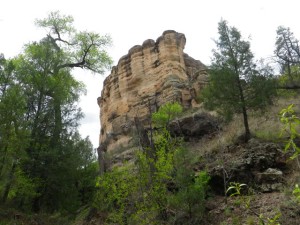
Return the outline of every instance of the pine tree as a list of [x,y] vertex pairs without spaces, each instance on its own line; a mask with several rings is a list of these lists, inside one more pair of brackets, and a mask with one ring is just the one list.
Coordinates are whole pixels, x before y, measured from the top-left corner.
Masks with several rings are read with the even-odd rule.
[[227,118],[230,119],[234,113],[241,113],[243,116],[243,120],[245,131],[244,137],[246,142],[250,139],[250,130],[248,120],[248,110],[251,109],[263,108],[267,105],[272,102],[272,97],[275,92],[272,84],[273,84],[269,70],[266,74],[266,68],[258,69],[254,61],[254,57],[250,49],[250,44],[248,41],[244,41],[239,31],[234,27],[229,27],[226,21],[221,20],[218,27],[219,39],[216,41],[217,49],[213,51],[214,56],[209,71],[209,84],[203,92],[202,96],[206,107],[212,109],[216,109]]

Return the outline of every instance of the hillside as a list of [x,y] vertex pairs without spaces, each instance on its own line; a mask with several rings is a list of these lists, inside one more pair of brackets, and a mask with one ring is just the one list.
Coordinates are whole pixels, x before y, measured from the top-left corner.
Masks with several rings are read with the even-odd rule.
[[[206,199],[204,216],[201,220],[194,222],[184,217],[177,220],[176,224],[210,224],[214,225],[237,224],[259,224],[259,216],[262,216],[267,222],[267,218],[275,218],[280,212],[279,224],[294,225],[300,224],[300,212],[292,194],[294,185],[299,182],[299,168],[295,161],[288,160],[290,155],[283,153],[284,145],[284,139],[279,136],[282,126],[279,120],[278,113],[281,109],[292,103],[297,101],[298,97],[287,99],[283,99],[279,100],[263,114],[257,117],[257,113],[253,112],[250,119],[250,125],[254,135],[246,145],[240,138],[243,131],[241,118],[237,117],[230,124],[224,124],[219,121],[218,128],[197,137],[185,136],[185,145],[187,149],[193,156],[192,164],[195,175],[201,171],[206,170],[210,176],[209,189]],[[224,191],[230,186],[230,182],[236,182],[246,184],[242,197],[225,197]],[[94,225],[104,224],[105,216],[96,210],[82,222],[77,224]],[[178,119],[194,117],[195,115],[205,113],[201,107],[192,111],[186,111],[182,117]],[[297,105],[297,113],[300,109]],[[224,188],[224,181],[227,186]],[[248,209],[245,204],[249,204]],[[268,224],[278,224],[274,222]]]
[[[188,224],[219,225],[255,224],[272,225],[300,225],[300,188],[295,185],[300,184],[299,145],[299,94],[297,90],[277,90],[285,86],[283,82],[290,81],[285,74],[276,79],[259,70],[252,62],[253,55],[249,51],[249,42],[238,42],[237,52],[242,49],[240,66],[232,53],[232,48],[223,57],[224,47],[209,69],[199,61],[184,53],[186,39],[184,35],[175,31],[166,31],[156,40],[146,40],[143,44],[132,47],[127,54],[121,58],[104,82],[102,91],[98,101],[101,127],[97,162],[92,153],[88,138],[82,140],[76,135],[69,140],[69,136],[65,135],[65,150],[53,134],[48,144],[48,133],[34,132],[45,135],[45,143],[38,145],[31,141],[25,151],[35,157],[23,158],[22,167],[24,171],[31,169],[39,174],[43,168],[44,180],[27,178],[21,170],[15,169],[19,159],[17,154],[12,154],[10,159],[17,159],[11,164],[7,162],[6,185],[2,185],[4,200],[0,208],[0,224],[57,225],[174,225]],[[62,157],[55,158],[51,151],[54,143]],[[272,96],[267,96],[265,91],[269,83]],[[36,166],[28,167],[28,161],[34,165],[38,162],[35,158],[40,160]],[[209,86],[216,96],[209,96]],[[248,64],[243,65],[245,52]],[[221,21],[221,25],[226,28],[226,22]],[[279,114],[282,109],[286,109],[285,113]],[[49,187],[54,188],[47,195]],[[35,146],[36,154],[31,151]],[[250,132],[248,136],[246,124]],[[41,199],[43,193],[46,200]],[[240,40],[238,34],[235,40]],[[12,143],[15,136],[11,136]]]
[[[195,60],[183,52],[186,39],[183,34],[172,31],[166,31],[156,41],[146,40],[142,46],[134,46],[126,56],[122,57],[105,81],[101,96],[98,100],[101,123],[100,145],[98,151],[100,167],[104,176],[122,176],[114,177],[116,188],[124,185],[132,190],[126,190],[126,201],[116,205],[108,211],[100,211],[106,207],[97,204],[98,210],[93,211],[94,215],[89,217],[87,224],[122,223],[137,224],[135,216],[147,224],[149,217],[154,219],[151,224],[259,224],[259,220],[266,222],[274,220],[271,224],[300,224],[299,212],[292,196],[293,187],[299,180],[299,171],[295,161],[288,160],[290,156],[284,152],[286,137],[279,137],[283,126],[279,119],[278,114],[280,110],[297,101],[298,97],[288,98],[280,98],[265,110],[248,110],[251,138],[246,143],[244,139],[243,117],[235,116],[231,123],[227,123],[214,112],[205,110],[201,101],[198,97],[208,81],[206,67],[199,61]],[[177,115],[173,121],[167,121],[167,127],[170,137],[160,130],[162,126],[155,123],[153,115],[168,102],[179,102],[183,109],[183,113]],[[164,182],[158,184],[166,189],[160,197],[165,202],[157,204],[158,210],[163,204],[161,213],[151,215],[150,203],[137,210],[136,201],[153,201],[155,194],[147,191],[153,184],[156,172],[165,174]],[[143,165],[139,165],[139,152],[145,153],[145,160],[149,159],[150,182],[144,191],[135,190],[135,183],[126,174],[127,169],[137,177],[142,176],[139,171]],[[192,189],[205,170],[209,177],[208,188],[206,192],[205,201],[197,202],[198,192]],[[173,149],[171,155],[176,158],[176,152],[183,147],[186,152],[169,165],[169,171],[160,170],[160,165],[168,165],[168,150],[158,153],[162,148]],[[183,169],[176,166],[176,160],[185,168],[185,176],[192,177],[193,182],[180,180],[176,174]],[[235,190],[242,184],[242,195],[231,197],[226,191],[231,186]],[[119,213],[128,219],[122,222],[111,216]],[[163,164],[157,165],[160,155],[164,155]],[[177,195],[182,195],[177,203],[172,202]],[[108,190],[107,196],[116,197]],[[166,142],[160,143],[162,137],[166,137]],[[153,199],[148,199],[145,195],[153,195]],[[129,181],[123,185],[124,179]],[[299,113],[299,106],[295,109]],[[185,194],[180,193],[184,190]]]

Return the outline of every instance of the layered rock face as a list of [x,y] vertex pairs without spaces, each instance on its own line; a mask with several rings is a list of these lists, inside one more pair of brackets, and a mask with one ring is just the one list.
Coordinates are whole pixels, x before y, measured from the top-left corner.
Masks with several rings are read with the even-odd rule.
[[99,149],[103,151],[112,151],[133,145],[134,135],[134,118],[137,117],[146,128],[149,124],[149,113],[157,110],[157,108],[167,102],[180,102],[184,108],[197,107],[196,97],[203,87],[207,82],[207,78],[206,67],[199,61],[192,58],[183,52],[187,40],[183,34],[172,31],[165,31],[156,41],[152,40],[146,40],[143,44],[132,47],[127,54],[120,59],[117,65],[113,67],[109,76],[105,79],[101,95],[98,99],[98,104],[100,108],[100,119],[101,123],[100,140],[100,145]]

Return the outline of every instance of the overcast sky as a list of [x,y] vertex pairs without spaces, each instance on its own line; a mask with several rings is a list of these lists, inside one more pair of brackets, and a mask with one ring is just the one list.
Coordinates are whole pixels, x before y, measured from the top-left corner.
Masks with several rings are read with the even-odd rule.
[[[211,0],[187,0],[183,1],[177,0],[85,0],[81,1],[71,0],[0,0],[0,53],[4,53],[6,58],[13,57],[22,52],[23,45],[31,41],[37,41],[45,35],[45,31],[35,27],[34,22],[35,18],[45,18],[49,12],[59,10],[62,14],[73,15],[75,22],[75,27],[79,30],[93,31],[102,34],[110,34],[115,44],[108,50],[116,65],[120,57],[126,54],[132,46],[141,44],[147,39],[156,39],[166,30],[174,30],[185,34],[187,40],[185,52],[204,63],[209,64],[212,50],[215,46],[213,40],[217,38],[217,25],[221,18],[227,20],[230,26],[236,26],[245,38],[251,36],[251,48],[257,59],[269,57],[273,54],[277,26],[283,25],[291,28],[297,38],[300,39],[299,13],[300,0]],[[96,98],[100,95],[104,78],[110,74],[109,70],[104,76],[94,75],[82,70],[75,70],[75,76],[86,84],[87,90],[87,95],[82,97],[81,104],[85,117],[81,123],[80,131],[83,137],[89,135],[94,147],[98,147],[98,138],[100,129],[99,114],[99,109]]]

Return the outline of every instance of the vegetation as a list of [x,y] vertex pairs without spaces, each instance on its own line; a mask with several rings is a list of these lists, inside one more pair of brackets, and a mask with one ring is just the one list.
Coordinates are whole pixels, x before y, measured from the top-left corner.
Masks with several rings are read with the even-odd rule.
[[[164,118],[172,118],[183,109],[177,103],[169,104],[161,107],[158,112],[152,115],[152,119],[156,124],[164,120],[164,126],[153,134],[154,148],[148,147],[137,152],[134,166],[129,164],[120,168],[116,168],[100,177],[97,183],[98,190],[95,205],[100,211],[107,213],[106,224],[161,224],[174,223],[184,218],[191,224],[197,224],[202,217],[204,212],[204,205],[209,177],[204,171],[195,176],[192,168],[191,157],[187,151],[183,148],[181,140],[171,137],[166,128],[169,120]],[[145,151],[153,151],[151,155]]]
[[283,123],[284,127],[281,133],[281,137],[285,133],[289,134],[288,135],[288,140],[285,146],[285,152],[289,151],[289,149],[292,153],[291,159],[297,159],[298,162],[298,157],[300,153],[300,149],[295,142],[296,140],[299,136],[299,132],[298,127],[300,123],[300,121],[299,117],[295,114],[294,105],[293,103],[286,108],[281,110],[279,114],[280,114],[280,121]]
[[217,49],[213,51],[214,55],[209,71],[209,83],[205,90],[202,91],[202,96],[205,106],[209,109],[216,109],[229,120],[234,113],[241,113],[243,116],[243,122],[245,130],[244,138],[246,142],[250,139],[250,131],[248,119],[248,114],[250,109],[263,109],[272,102],[272,96],[275,94],[271,72],[268,67],[258,68],[254,62],[254,57],[250,49],[250,42],[242,40],[240,32],[234,27],[229,27],[226,21],[220,21],[218,29],[219,33],[219,39],[216,41]]
[[259,214],[253,211],[250,206],[251,206],[251,192],[250,195],[246,196],[243,196],[241,193],[242,187],[246,186],[246,184],[242,184],[234,182],[231,182],[229,187],[227,190],[227,192],[231,192],[230,197],[232,197],[234,196],[240,200],[241,200],[242,204],[243,204],[242,207],[246,208],[244,209],[250,211],[250,213],[255,215],[258,219],[259,223],[259,225],[280,225],[279,220],[279,219],[281,215],[280,213],[277,213],[274,217],[270,218],[264,218],[266,217],[262,214]]
[[110,65],[111,61],[104,48],[111,42],[109,37],[87,32],[77,32],[72,25],[73,21],[72,17],[61,15],[57,12],[53,12],[45,19],[35,21],[37,25],[47,29],[48,33],[42,40],[25,45],[23,53],[12,59],[6,59],[1,55],[0,60],[0,184],[0,199],[1,205],[13,206],[18,209],[37,212],[41,211],[50,212],[73,212],[91,199],[97,170],[92,144],[88,138],[82,139],[77,130],[78,122],[83,115],[77,105],[80,96],[84,91],[84,85],[74,79],[71,73],[73,69],[77,67],[90,70],[97,73],[101,73]]
[[[300,49],[298,43],[299,41],[295,38],[293,34],[288,27],[279,26],[277,30],[276,44],[275,55],[276,55],[277,61],[280,66],[281,72],[282,74],[286,74],[288,78],[288,82],[286,84],[290,85],[295,85],[294,81],[299,80],[299,73],[300,53]],[[293,88],[293,86],[289,87]]]
[[[98,177],[99,170],[90,140],[79,135],[77,128],[80,120],[83,116],[77,105],[80,97],[84,92],[84,85],[73,78],[72,71],[76,68],[85,69],[102,75],[112,62],[105,49],[112,43],[110,37],[90,32],[79,32],[73,26],[73,18],[53,11],[47,18],[36,20],[36,25],[47,30],[45,37],[39,41],[26,44],[23,52],[14,58],[8,59],[0,54],[0,221],[4,213],[16,218],[19,212],[31,214],[36,213],[49,213],[60,218],[53,223],[68,223],[61,215],[73,215],[78,211],[89,212],[84,206],[91,204],[101,213],[101,219],[107,224],[200,224],[204,216],[210,177],[204,170],[194,172],[195,166],[200,157],[188,149],[181,138],[171,136],[168,125],[182,113],[182,106],[178,103],[168,103],[160,107],[157,112],[150,112],[151,121],[149,130],[142,129],[138,133],[141,145],[137,151],[133,162],[127,162],[122,166],[109,169]],[[256,119],[256,127],[255,134],[268,140],[278,141],[274,120],[270,119],[272,115],[264,117],[269,123],[263,123],[257,117],[256,111],[266,109],[273,101],[274,96],[297,96],[299,87],[299,75],[300,51],[297,40],[289,28],[279,27],[277,31],[275,57],[279,64],[282,75],[275,78],[273,72],[270,68],[254,61],[249,42],[242,39],[240,32],[234,27],[229,27],[225,20],[219,22],[219,37],[216,43],[217,47],[209,70],[209,83],[202,93],[202,100],[207,108],[219,112],[227,119],[233,118],[235,114],[240,114],[244,130],[244,141],[249,141],[250,135],[251,117]],[[284,126],[281,139],[286,141],[285,152],[299,163],[300,149],[297,144],[300,120],[293,104],[280,111],[280,121]],[[231,181],[226,193],[237,199],[234,203],[250,210],[251,197],[243,195],[243,189],[246,185]],[[223,150],[236,140],[238,122],[234,127],[223,127],[224,136],[220,136],[217,149],[215,139],[212,149]],[[254,213],[262,224],[278,224],[280,213],[270,218]],[[293,204],[299,205],[300,191],[299,184],[293,184]],[[223,169],[225,191],[231,176],[226,176],[225,162],[219,161]],[[201,149],[205,149],[205,145],[201,145]]]
[[[247,185],[236,182],[231,182],[226,192],[232,200],[229,204],[237,205],[247,212],[247,216],[252,214],[256,220],[250,217],[249,217],[247,221],[257,221],[260,225],[277,225],[289,223],[291,221],[284,221],[286,215],[281,212],[273,206],[272,213],[273,213],[271,217],[266,216],[262,213],[258,213],[253,206],[253,202],[252,202],[254,194],[252,189],[248,187],[248,191],[244,189],[246,189]],[[299,168],[299,148],[297,145],[297,140],[299,136],[299,119],[296,113],[294,104],[290,104],[287,108],[282,109],[279,114],[282,125],[280,137],[286,140],[285,145],[284,152],[290,156],[290,160],[296,160]],[[292,191],[288,191],[289,196],[289,200],[285,204],[289,204],[290,210],[295,207],[299,204],[299,200],[300,192],[299,184],[296,183]],[[238,215],[232,215],[233,218],[237,218],[237,223],[239,223],[245,219]],[[254,222],[248,223],[251,224],[257,224]],[[231,212],[234,214],[234,211]]]

